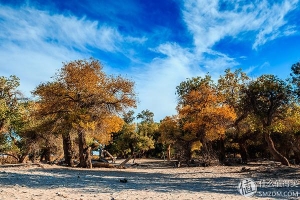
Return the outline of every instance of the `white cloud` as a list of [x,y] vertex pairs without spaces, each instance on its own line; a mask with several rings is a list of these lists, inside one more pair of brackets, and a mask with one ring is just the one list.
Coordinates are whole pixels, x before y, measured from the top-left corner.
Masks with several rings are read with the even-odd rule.
[[90,21],[84,18],[79,19],[73,16],[66,16],[58,14],[51,14],[47,11],[43,11],[28,7],[22,7],[19,11],[9,7],[1,6],[0,9],[1,27],[4,27],[0,33],[0,37],[3,38],[7,41],[11,41],[16,42],[22,45],[34,46],[41,43],[48,43],[53,45],[62,46],[83,51],[88,51],[88,46],[92,46],[99,49],[112,52],[118,50],[118,43],[122,42],[124,39],[114,28],[106,26],[101,26],[95,21]]
[[[240,33],[247,31],[252,31],[256,33],[256,37],[252,47],[255,49],[269,41],[285,34],[291,34],[285,31],[291,27],[286,26],[285,15],[295,8],[299,0],[287,0],[277,3],[271,3],[266,0],[251,2],[247,4],[242,1],[221,1],[215,0],[211,1],[195,0],[190,1],[185,1],[183,11],[183,16],[188,28],[192,33],[194,37],[194,43],[198,53],[206,52],[209,49],[217,42],[227,36],[231,36],[234,37]],[[220,6],[222,3],[228,6],[230,8],[221,10]]]
[[[225,54],[220,52],[208,49],[207,51],[202,54],[202,60],[200,61],[205,68],[209,71],[220,73],[218,72],[222,71],[223,73],[224,69],[233,67],[239,64],[238,63],[234,58],[232,58]],[[207,55],[209,56],[204,56]]]
[[111,53],[120,52],[122,44],[127,43],[142,43],[147,39],[143,38],[137,38],[130,36],[122,36],[114,27],[110,27],[106,25],[101,25],[96,21],[91,21],[84,18],[78,18],[74,16],[69,16],[52,13],[48,11],[39,10],[28,6],[15,9],[11,7],[1,5],[0,10],[0,58],[1,56],[0,65],[1,75],[8,76],[13,74],[17,76],[21,79],[21,84],[20,89],[27,95],[41,82],[49,80],[53,76],[57,69],[61,68],[62,62],[66,62],[77,59],[85,59],[91,57],[92,53],[92,49],[100,49]]
[[268,5],[264,5],[261,9],[261,16],[264,20],[262,25],[261,23],[261,28],[258,33],[256,37],[255,44],[254,42],[253,47],[255,50],[258,46],[262,45],[271,40],[273,40],[281,36],[284,36],[289,35],[293,32],[290,31],[291,26],[286,26],[287,22],[284,17],[288,13],[292,10],[295,9],[298,2],[298,0],[287,0],[279,4],[275,4],[270,8]]

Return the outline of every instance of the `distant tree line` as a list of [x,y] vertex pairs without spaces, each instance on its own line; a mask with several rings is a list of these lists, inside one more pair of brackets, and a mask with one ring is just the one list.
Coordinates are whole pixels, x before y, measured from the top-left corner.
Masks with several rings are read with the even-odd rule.
[[173,116],[167,116],[159,122],[154,122],[154,114],[149,110],[144,110],[135,115],[132,109],[136,107],[137,96],[134,90],[134,81],[118,76],[106,75],[99,61],[91,59],[89,60],[78,60],[63,64],[62,68],[53,76],[51,81],[39,84],[32,92],[34,99],[27,99],[18,91],[19,81],[17,76],[0,77],[0,159],[7,156],[11,157],[15,162],[23,162],[27,160],[49,162],[61,160],[67,165],[88,168],[92,168],[92,157],[91,152],[104,145],[106,149],[115,156],[124,157],[132,156],[165,158],[169,160],[174,159],[188,163],[197,158],[208,165],[211,160],[217,160],[225,165],[229,156],[241,156],[241,162],[246,163],[251,159],[263,158],[272,159],[280,162],[284,165],[290,165],[291,160],[295,163],[300,163],[300,108],[299,104],[300,88],[300,63],[292,64],[290,77],[286,80],[270,74],[264,74],[257,78],[251,78],[241,70],[232,71],[228,69],[215,81],[209,76],[188,78],[176,87],[177,101],[177,114]]

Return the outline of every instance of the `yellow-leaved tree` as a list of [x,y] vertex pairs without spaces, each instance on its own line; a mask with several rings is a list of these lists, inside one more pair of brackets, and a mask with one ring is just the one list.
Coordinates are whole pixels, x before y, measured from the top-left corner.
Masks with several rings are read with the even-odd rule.
[[208,74],[204,78],[200,77],[192,78],[182,82],[177,88],[177,92],[179,100],[177,108],[180,121],[180,125],[182,130],[182,134],[181,138],[185,143],[187,149],[185,153],[185,158],[191,159],[192,154],[191,150],[195,147],[195,143],[201,141],[202,151],[208,156],[209,149],[208,145],[210,141],[223,137],[226,129],[229,124],[233,123],[236,117],[235,111],[231,107],[224,103],[224,96],[220,93],[218,91],[216,86]]
[[174,115],[175,116],[168,116],[161,120],[159,127],[160,136],[159,140],[162,144],[167,146],[167,160],[171,160],[171,145],[175,144],[178,138],[180,138],[181,134],[181,133],[178,121],[178,116]]
[[120,128],[122,123],[116,115],[120,114],[128,108],[136,106],[136,102],[134,88],[134,82],[119,76],[109,76],[104,73],[102,66],[98,61],[94,59],[88,60],[78,60],[67,63],[55,74],[52,82],[43,83],[38,86],[33,93],[39,98],[40,110],[40,115],[54,115],[58,122],[63,123],[67,130],[61,130],[65,140],[64,144],[69,144],[68,148],[63,152],[70,152],[70,147],[69,134],[72,129],[77,132],[79,151],[80,167],[92,167],[90,153],[91,148],[88,145],[86,140],[87,134],[91,133],[97,138],[97,133],[103,137],[103,141],[107,141],[110,136],[110,131],[115,131]]

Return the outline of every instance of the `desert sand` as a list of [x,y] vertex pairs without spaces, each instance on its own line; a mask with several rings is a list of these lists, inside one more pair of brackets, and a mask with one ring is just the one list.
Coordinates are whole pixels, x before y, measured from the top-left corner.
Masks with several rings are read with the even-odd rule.
[[[159,160],[137,159],[134,166],[131,160],[125,169],[109,168],[95,168],[91,169],[71,168],[55,165],[39,164],[41,165],[4,165],[0,166],[0,199],[6,200],[15,199],[26,200],[24,199],[37,200],[57,200],[68,199],[77,200],[102,199],[106,200],[133,199],[224,199],[300,199],[300,173],[299,166],[287,167],[277,165],[273,163],[255,163],[242,166],[221,166],[199,167],[187,167],[175,168],[169,163]],[[238,184],[245,178],[251,178],[256,182],[257,192],[251,197],[246,197],[241,195],[238,190]],[[126,183],[120,182],[126,178]]]

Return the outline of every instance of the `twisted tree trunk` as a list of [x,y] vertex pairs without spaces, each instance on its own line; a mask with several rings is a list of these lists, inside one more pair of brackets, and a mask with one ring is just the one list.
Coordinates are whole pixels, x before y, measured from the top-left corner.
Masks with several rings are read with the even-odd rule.
[[290,164],[286,157],[284,157],[281,153],[276,150],[274,143],[269,132],[267,131],[264,132],[265,141],[267,142],[268,146],[268,148],[270,152],[276,161],[282,162],[280,163],[283,165],[290,166]]

